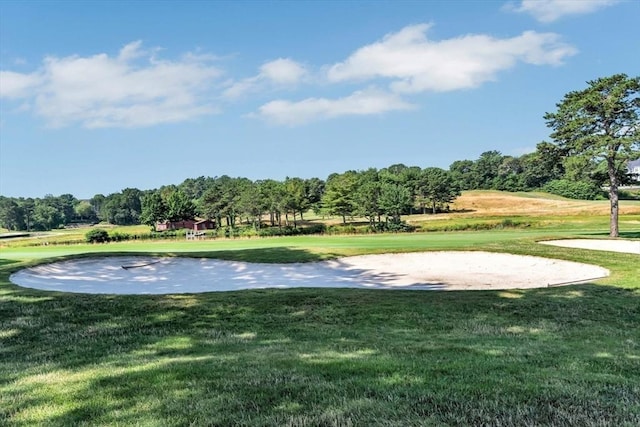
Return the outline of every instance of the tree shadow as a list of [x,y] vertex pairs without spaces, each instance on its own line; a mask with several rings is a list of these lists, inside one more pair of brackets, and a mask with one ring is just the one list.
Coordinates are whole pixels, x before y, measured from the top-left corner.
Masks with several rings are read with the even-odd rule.
[[0,258],[0,267],[5,266],[11,264],[12,264],[19,262],[15,260],[5,259]]
[[[529,290],[457,292],[386,292],[364,289],[268,289],[222,293],[139,296],[93,295],[35,291],[10,285],[6,271],[0,273],[0,420],[28,425],[34,413],[47,425],[102,424],[157,424],[159,418],[168,425],[367,425],[482,424],[544,425],[563,424],[568,418],[581,425],[595,419],[611,425],[635,425],[639,416],[632,405],[610,404],[635,397],[640,376],[637,366],[640,316],[640,291],[588,285]],[[238,261],[282,262],[283,256],[313,262],[325,257],[292,248],[271,248],[242,251],[199,252],[188,255],[218,257]],[[370,280],[394,279],[383,274]]]
[[[289,247],[270,247],[268,248],[258,248],[235,250],[218,250],[203,252],[169,253],[170,256],[200,257],[215,258],[223,260],[262,263],[302,263],[320,261],[338,256],[332,253],[315,253],[304,249]],[[162,254],[155,254],[161,257]]]

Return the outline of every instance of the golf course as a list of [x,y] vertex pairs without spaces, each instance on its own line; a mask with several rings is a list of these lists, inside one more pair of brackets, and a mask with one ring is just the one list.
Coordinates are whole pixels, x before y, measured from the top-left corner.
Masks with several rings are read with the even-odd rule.
[[[556,239],[606,239],[608,234],[608,201],[573,201],[541,194],[529,195],[499,192],[465,192],[449,214],[405,217],[422,231],[406,233],[203,239],[133,240],[101,244],[65,243],[85,231],[67,230],[47,236],[0,240],[0,424],[17,426],[118,425],[362,426],[373,425],[639,425],[640,419],[640,258],[638,254],[541,245],[540,241]],[[588,264],[609,270],[609,276],[577,285],[516,289],[456,291],[295,287],[216,292],[129,295],[44,291],[17,286],[8,277],[24,269],[61,261],[138,256],[164,260],[184,257],[250,263],[283,264],[330,261],[354,255],[458,251],[521,255]],[[640,201],[621,202],[620,240],[640,242]]]

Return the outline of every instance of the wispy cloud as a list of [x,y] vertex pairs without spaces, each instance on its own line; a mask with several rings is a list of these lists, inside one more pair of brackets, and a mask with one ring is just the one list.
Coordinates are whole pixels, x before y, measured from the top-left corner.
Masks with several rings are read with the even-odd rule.
[[373,88],[357,91],[348,96],[336,99],[318,98],[308,98],[301,101],[293,102],[285,100],[275,100],[261,106],[258,111],[250,116],[258,117],[275,124],[292,126],[342,116],[356,116],[378,114],[396,110],[405,110],[414,109],[413,105],[401,99],[398,95]]
[[516,37],[501,39],[485,35],[468,35],[452,39],[437,41],[429,40],[426,35],[430,24],[407,26],[398,32],[387,35],[380,41],[358,49],[344,61],[328,68],[327,76],[331,82],[354,81],[363,81],[382,78],[391,80],[391,89],[399,93],[415,93],[427,91],[441,92],[476,87],[488,81],[495,80],[498,73],[513,67],[519,62],[535,65],[559,65],[567,57],[576,53],[576,49],[569,45],[561,42],[558,35],[550,33],[525,32]]
[[537,20],[544,23],[549,23],[557,20],[565,16],[591,13],[603,8],[619,2],[619,0],[522,0],[519,4],[511,2],[505,5],[506,10],[522,13],[527,13],[531,15]]
[[104,53],[91,56],[46,57],[39,71],[29,74],[1,71],[2,89],[1,96],[7,98],[20,98],[33,104],[34,111],[45,119],[49,125],[56,127],[78,123],[87,128],[114,127],[143,127],[164,123],[185,121],[216,112],[217,108],[204,96],[217,78],[221,75],[221,71],[210,63],[210,58],[204,55],[187,54],[175,61],[158,59],[158,49],[144,50],[141,42],[137,41],[123,47],[115,58]]
[[230,98],[237,98],[252,92],[258,91],[266,87],[287,88],[294,87],[301,82],[304,78],[308,76],[308,71],[305,66],[295,61],[288,58],[280,58],[263,64],[260,68],[259,73],[255,76],[234,82],[224,91],[223,96]]
[[125,45],[115,56],[104,53],[88,56],[46,57],[37,71],[23,73],[10,70],[0,71],[0,97],[14,101],[43,118],[51,126],[58,127],[78,124],[87,128],[122,127],[143,127],[166,123],[187,121],[219,112],[216,102],[235,100],[258,92],[297,89],[304,81],[308,90],[320,91],[329,87],[346,89],[351,94],[333,97],[322,94],[296,101],[279,99],[264,104],[250,117],[259,117],[274,124],[295,125],[342,116],[371,115],[415,108],[405,97],[424,92],[442,92],[473,88],[497,79],[500,73],[521,64],[557,66],[577,52],[575,48],[563,42],[557,34],[529,31],[510,38],[498,38],[483,34],[474,34],[443,40],[432,40],[427,37],[430,24],[408,26],[377,41],[359,48],[341,62],[312,68],[290,58],[280,58],[264,63],[253,77],[242,79],[227,78],[230,83],[224,84],[219,79],[224,73],[214,64],[220,59],[201,52],[187,53],[174,60],[162,59],[158,48],[147,49],[138,41]]

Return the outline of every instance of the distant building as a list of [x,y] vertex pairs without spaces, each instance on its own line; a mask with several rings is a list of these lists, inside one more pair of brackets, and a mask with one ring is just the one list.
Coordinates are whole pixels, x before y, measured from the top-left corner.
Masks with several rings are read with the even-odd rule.
[[640,159],[637,160],[628,162],[627,167],[629,173],[632,174],[632,179],[636,180],[640,180]]
[[192,219],[194,220],[171,221],[167,221],[161,222],[156,225],[156,231],[163,231],[185,229],[190,229],[196,231],[202,231],[216,228],[215,227],[215,222],[210,220],[198,220]]

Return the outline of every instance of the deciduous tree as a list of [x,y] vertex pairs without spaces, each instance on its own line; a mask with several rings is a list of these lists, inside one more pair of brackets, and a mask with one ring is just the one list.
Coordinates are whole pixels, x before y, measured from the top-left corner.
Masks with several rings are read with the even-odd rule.
[[166,220],[168,216],[168,209],[160,193],[156,191],[145,194],[142,200],[142,212],[140,217],[141,223],[148,225],[155,231],[157,223]]
[[433,214],[437,213],[437,209],[451,203],[456,197],[460,195],[460,191],[454,182],[450,172],[436,167],[423,169],[418,184],[418,198],[424,211],[426,204],[430,204]]

